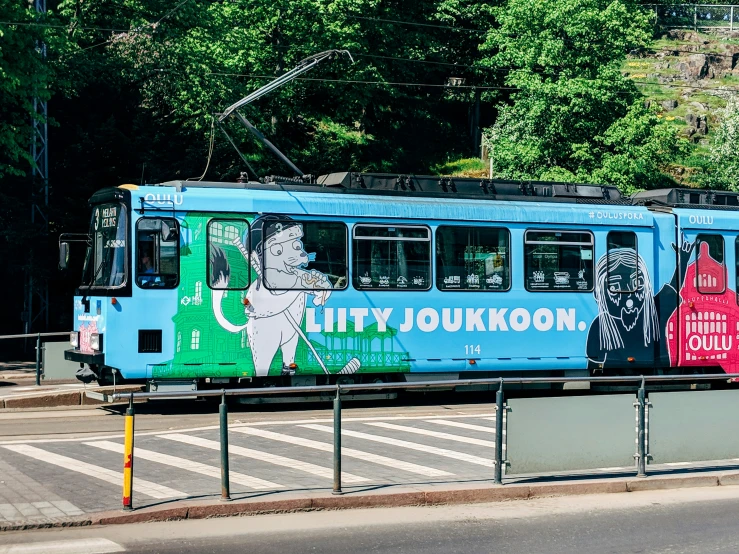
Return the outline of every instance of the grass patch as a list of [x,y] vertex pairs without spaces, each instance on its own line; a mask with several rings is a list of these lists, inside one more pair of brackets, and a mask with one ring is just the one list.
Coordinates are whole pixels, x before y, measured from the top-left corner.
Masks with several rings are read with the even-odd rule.
[[488,177],[489,165],[477,158],[462,158],[456,160],[448,161],[442,164],[432,166],[431,171],[435,174],[439,175],[465,177]]

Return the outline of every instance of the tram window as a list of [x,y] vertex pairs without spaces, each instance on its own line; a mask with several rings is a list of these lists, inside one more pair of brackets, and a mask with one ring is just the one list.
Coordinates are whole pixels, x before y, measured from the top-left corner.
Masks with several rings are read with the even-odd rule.
[[242,219],[211,219],[207,226],[207,281],[211,289],[222,290],[245,290],[251,284],[251,266],[249,258],[249,225],[247,221]]
[[179,282],[179,225],[175,218],[147,218],[138,219],[136,231],[136,241],[137,263],[136,281],[139,287],[146,288],[176,288]]
[[431,249],[430,228],[422,226],[386,225],[356,225],[353,230],[353,286],[359,290],[428,290],[431,285]]
[[599,276],[598,281],[602,283],[604,268],[607,285],[607,290],[613,293],[631,293],[643,290],[644,286],[640,279],[644,279],[640,272],[637,239],[635,232],[625,231],[610,231],[607,236],[607,255],[605,259],[606,268],[602,267],[604,260],[600,260],[596,272]]
[[287,217],[267,216],[255,220],[252,228],[254,248],[259,255],[264,267],[263,275],[265,284],[269,290],[306,290],[319,291],[323,289],[341,290],[346,288],[348,279],[347,248],[347,228],[343,223],[319,221],[297,221]]
[[703,234],[699,234],[696,240],[697,251],[696,274],[696,287],[699,293],[706,294],[719,294],[725,291],[724,243],[722,235]]
[[450,226],[440,226],[436,232],[436,284],[438,289],[444,291],[454,290],[473,291],[507,291],[510,287],[510,236],[507,229],[480,227]]
[[554,230],[526,230],[525,235],[525,285],[527,290],[534,292],[558,292],[565,291],[588,292],[593,290],[594,242],[592,233]]

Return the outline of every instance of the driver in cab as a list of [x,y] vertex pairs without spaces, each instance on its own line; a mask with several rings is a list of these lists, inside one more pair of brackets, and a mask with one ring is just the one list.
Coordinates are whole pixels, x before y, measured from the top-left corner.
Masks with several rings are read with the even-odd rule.
[[140,286],[147,287],[157,286],[161,281],[160,277],[155,275],[155,269],[153,263],[151,249],[146,247],[145,247],[140,250],[139,261],[138,282]]

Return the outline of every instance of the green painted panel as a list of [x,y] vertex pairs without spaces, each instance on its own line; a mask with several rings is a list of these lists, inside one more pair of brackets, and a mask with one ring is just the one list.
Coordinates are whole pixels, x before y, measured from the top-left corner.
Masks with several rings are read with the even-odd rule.
[[618,395],[548,398],[512,399],[507,402],[511,410],[507,416],[507,455],[510,465],[506,473],[515,474],[579,470],[609,467],[634,467],[635,439],[635,395]]
[[[258,257],[252,255],[249,262],[245,263],[246,252],[239,249],[238,242],[250,232],[242,221],[234,220],[235,214],[189,213],[180,219],[183,243],[180,252],[181,277],[179,286],[177,311],[173,317],[175,350],[173,359],[165,363],[150,366],[151,377],[161,379],[216,377],[255,377],[255,356],[249,345],[249,293],[260,287],[256,265],[249,273],[245,268]],[[322,374],[324,369],[316,359],[316,353],[329,373],[337,373],[358,359],[362,366],[354,369],[358,373],[409,371],[408,352],[395,350],[397,330],[389,326],[379,333],[376,322],[357,333],[351,321],[346,321],[346,332],[306,333],[306,324],[302,313],[294,318],[298,326],[287,330],[300,336],[294,351],[294,362],[297,366],[297,374]],[[214,291],[209,285],[209,265],[208,231],[212,242],[222,255],[223,264],[230,268],[230,285],[249,286],[247,290]],[[270,376],[280,375],[283,370],[283,353],[281,347],[270,361],[259,367],[263,371],[268,364]],[[215,316],[216,306],[220,306],[226,327]],[[241,218],[253,225],[255,216],[240,214]],[[208,225],[213,218],[219,219],[218,229],[214,223],[209,232]]]

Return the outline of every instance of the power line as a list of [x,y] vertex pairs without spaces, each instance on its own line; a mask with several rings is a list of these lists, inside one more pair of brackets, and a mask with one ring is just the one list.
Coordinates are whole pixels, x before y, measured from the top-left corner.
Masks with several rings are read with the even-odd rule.
[[403,25],[418,26],[423,27],[445,29],[475,33],[486,33],[486,30],[475,29],[445,25],[441,25],[397,20],[381,18],[377,18],[347,14],[348,18],[389,23],[393,23]]
[[[456,89],[487,90],[521,90],[517,87],[501,86],[453,85],[445,84],[425,83],[403,82],[379,81],[339,79],[319,78],[299,77],[294,80],[321,82],[329,82],[347,84],[369,84],[391,86],[413,86],[443,88]],[[274,79],[274,76],[254,74],[245,74],[221,72],[209,72],[205,75],[241,77],[264,79]]]
[[141,25],[132,29],[126,29],[109,27],[91,26],[76,26],[72,23],[64,25],[62,24],[57,24],[37,22],[1,21],[0,25],[9,26],[30,26],[46,28],[68,29],[72,28],[82,30],[92,30],[123,33],[139,33],[150,32],[148,28],[153,29],[162,21],[170,16],[189,0],[182,0],[178,5],[168,11],[155,22]]
[[[348,84],[364,84],[369,85],[392,86],[425,87],[454,89],[477,90],[506,90],[518,92],[527,90],[521,87],[509,86],[473,85],[456,85],[429,83],[407,82],[380,81],[318,78],[300,77],[295,80],[318,82],[324,82]],[[254,74],[245,74],[221,72],[209,72],[205,75],[243,77],[261,79],[273,79],[274,76]],[[666,84],[651,83],[631,80],[630,82],[640,86],[659,86],[677,88],[697,88],[688,85]],[[699,88],[700,91],[710,91],[725,92],[736,94],[739,90],[724,89],[718,88]],[[617,94],[629,95],[634,91],[623,90],[621,91],[613,91]]]
[[708,56],[725,57],[729,58],[733,58],[734,54],[723,54],[714,52],[706,51],[677,50],[672,48],[667,47],[659,49],[657,48],[650,48],[651,51],[656,52],[665,52],[667,53],[674,52],[690,54],[700,54]]
[[[32,26],[50,28],[69,29],[71,25],[49,24],[51,23],[29,22],[4,21],[0,21],[0,25],[11,26]],[[129,33],[136,32],[142,32],[136,30],[100,27],[92,26],[78,26],[74,29],[89,30],[95,30],[113,32]]]
[[632,81],[634,80],[630,81],[638,85],[647,86],[663,87],[676,88],[687,88],[694,89],[698,91],[708,91],[725,92],[729,93],[736,94],[739,90],[735,89],[718,88],[710,87],[697,87],[689,85],[684,85],[668,83],[652,83],[641,81]]
[[153,26],[151,27],[156,27],[160,22],[169,17],[174,13],[183,5],[190,0],[183,0],[164,15],[158,19],[155,23],[149,25]]

